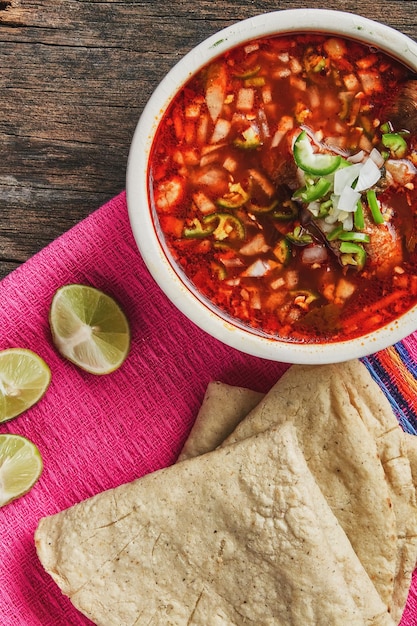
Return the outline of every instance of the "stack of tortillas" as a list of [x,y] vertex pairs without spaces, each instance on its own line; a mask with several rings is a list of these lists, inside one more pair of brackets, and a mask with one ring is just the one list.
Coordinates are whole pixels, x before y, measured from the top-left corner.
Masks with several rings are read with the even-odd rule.
[[399,624],[417,557],[417,508],[414,482],[417,472],[417,442],[400,428],[386,398],[359,360],[341,364],[317,366],[292,366],[266,396],[251,391],[214,382],[209,385],[199,414],[177,464],[96,496],[54,516],[42,519],[36,532],[36,545],[41,563],[76,607],[98,625],[213,626],[237,625],[350,626]]

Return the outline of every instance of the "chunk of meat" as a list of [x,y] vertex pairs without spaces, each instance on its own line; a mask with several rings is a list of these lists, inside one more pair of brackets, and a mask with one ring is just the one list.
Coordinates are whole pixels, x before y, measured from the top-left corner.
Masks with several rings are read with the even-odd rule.
[[280,145],[276,148],[270,149],[262,154],[261,164],[263,169],[276,187],[286,185],[293,190],[298,188],[300,184],[297,166],[292,158],[288,158],[288,155],[285,155]]
[[401,264],[403,260],[403,250],[402,239],[392,223],[388,222],[379,225],[373,224],[368,224],[366,230],[370,235],[370,242],[364,246],[373,269],[378,277],[382,277],[391,272],[394,267]]

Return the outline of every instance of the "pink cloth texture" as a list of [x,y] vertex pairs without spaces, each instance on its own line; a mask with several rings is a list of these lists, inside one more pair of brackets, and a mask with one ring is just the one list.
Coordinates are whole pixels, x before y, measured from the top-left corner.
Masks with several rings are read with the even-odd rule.
[[[5,626],[86,626],[92,623],[77,611],[44,571],[37,558],[34,543],[34,532],[40,518],[57,512],[106,489],[125,483],[174,462],[190,429],[210,379],[267,392],[288,366],[243,354],[210,337],[183,316],[166,297],[152,279],[141,258],[130,230],[125,194],[121,193],[29,260],[0,283],[0,348],[21,347],[34,350],[49,364],[52,374],[51,386],[40,402],[18,418],[0,425],[0,433],[14,433],[26,436],[38,446],[44,461],[44,471],[39,481],[27,495],[0,509],[0,625]],[[67,283],[85,283],[100,288],[117,299],[129,318],[132,332],[131,352],[121,368],[108,376],[94,376],[85,373],[60,357],[53,346],[48,323],[48,311],[55,289]],[[417,578],[416,574],[402,622],[402,626],[417,625]]]

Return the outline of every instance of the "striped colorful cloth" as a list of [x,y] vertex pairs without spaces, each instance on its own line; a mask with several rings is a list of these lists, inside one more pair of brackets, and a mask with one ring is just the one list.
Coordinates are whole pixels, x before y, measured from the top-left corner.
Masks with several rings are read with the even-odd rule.
[[412,434],[417,434],[417,336],[414,334],[401,342],[363,360],[371,375],[381,388],[389,400],[393,410],[404,430]]
[[[189,322],[166,298],[150,276],[139,255],[129,225],[124,192],[98,210],[24,264],[0,283],[0,349],[11,347],[30,348],[42,356],[52,370],[52,381],[47,393],[38,404],[16,419],[0,425],[0,433],[10,432],[26,436],[38,446],[44,461],[44,472],[30,493],[0,509],[0,626],[86,626],[91,623],[77,611],[41,567],[34,547],[34,532],[40,518],[52,514],[104,490],[132,480],[175,461],[196,416],[209,380],[217,380],[266,393],[289,366],[243,354],[220,343]],[[83,373],[58,355],[52,344],[48,322],[48,312],[52,296],[59,286],[72,282],[87,283],[102,289],[119,300],[130,321],[132,334],[131,353],[121,368],[109,376],[94,376]],[[414,433],[417,429],[417,334],[392,347],[363,361],[390,400],[394,411],[404,429]],[[417,622],[417,578],[416,574],[401,626],[415,626]]]

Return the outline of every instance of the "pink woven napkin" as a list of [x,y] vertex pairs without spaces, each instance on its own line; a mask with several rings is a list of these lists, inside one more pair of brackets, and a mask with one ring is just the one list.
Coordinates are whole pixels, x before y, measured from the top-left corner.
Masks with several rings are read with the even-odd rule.
[[[213,379],[266,392],[286,369],[287,365],[263,360],[239,353],[205,334],[175,309],[156,285],[143,264],[130,231],[124,192],[32,258],[0,283],[0,348],[27,347],[39,353],[51,367],[52,380],[49,390],[40,403],[18,418],[0,426],[0,431],[21,434],[36,442],[44,460],[44,473],[30,493],[0,510],[0,623],[4,626],[84,626],[91,623],[74,609],[38,563],[32,536],[41,516],[54,513],[101,491],[132,480],[146,473],[174,462],[196,415],[208,382]],[[54,292],[59,286],[73,282],[86,283],[101,288],[119,301],[129,318],[132,331],[131,353],[122,367],[110,376],[97,377],[83,373],[58,355],[52,345],[48,323],[48,309]],[[416,576],[401,626],[411,626],[417,623],[417,580]]]

